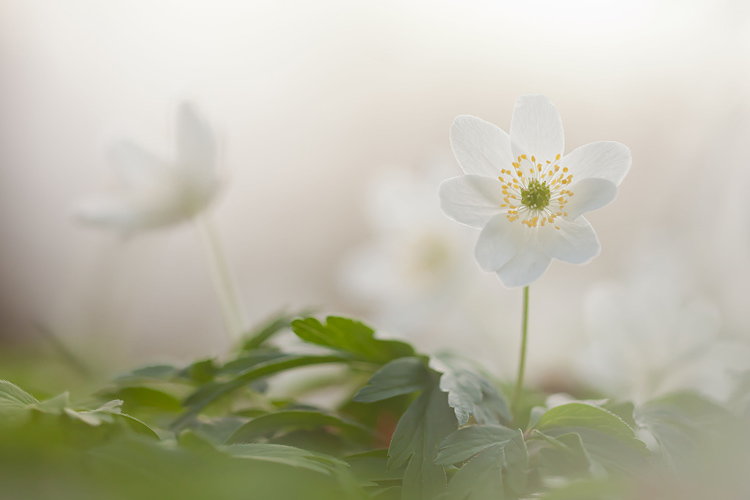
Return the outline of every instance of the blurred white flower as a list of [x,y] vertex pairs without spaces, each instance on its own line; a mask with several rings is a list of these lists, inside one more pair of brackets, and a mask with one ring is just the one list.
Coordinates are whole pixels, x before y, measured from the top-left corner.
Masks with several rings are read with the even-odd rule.
[[525,95],[516,100],[509,135],[497,126],[472,116],[459,116],[454,120],[450,133],[453,152],[465,175],[446,180],[440,185],[439,193],[443,210],[448,217],[470,227],[482,229],[475,248],[476,259],[486,272],[495,272],[506,287],[519,287],[528,285],[543,275],[553,259],[575,264],[587,263],[599,253],[600,245],[594,230],[582,214],[606,205],[616,196],[617,188],[632,164],[629,148],[617,142],[596,142],[580,147],[564,157],[564,135],[561,120],[555,106],[543,95]]
[[452,349],[482,360],[496,372],[504,366],[503,353],[514,353],[507,343],[515,340],[516,319],[508,310],[508,301],[491,277],[480,271],[470,258],[472,251],[468,236],[470,229],[449,222],[437,207],[435,191],[449,167],[443,164],[432,164],[429,169],[417,171],[393,168],[384,170],[368,184],[365,209],[368,222],[373,231],[373,237],[350,255],[343,263],[340,282],[343,294],[348,302],[365,308],[379,328],[407,337],[426,352]]
[[175,157],[170,161],[166,161],[128,141],[117,142],[111,149],[111,159],[123,188],[116,194],[93,197],[81,201],[74,209],[75,216],[84,222],[113,228],[127,234],[139,231],[176,224],[194,217],[208,206],[219,191],[220,183],[216,168],[217,152],[216,140],[210,127],[188,103],[182,103],[177,112],[176,150]]
[[676,253],[663,249],[638,263],[627,282],[597,285],[588,295],[586,302],[586,325],[591,342],[579,361],[579,372],[586,382],[615,397],[641,402],[674,390],[696,390],[719,400],[726,396],[730,386],[729,370],[748,366],[748,348],[742,345],[719,338],[720,318],[718,308],[706,299],[690,292],[689,267],[680,264],[675,257]]

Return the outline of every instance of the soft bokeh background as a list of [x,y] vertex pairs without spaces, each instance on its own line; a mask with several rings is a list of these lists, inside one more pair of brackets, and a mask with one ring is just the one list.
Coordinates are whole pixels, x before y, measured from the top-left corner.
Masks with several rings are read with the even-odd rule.
[[[275,2],[159,0],[0,0],[0,341],[33,344],[45,341],[31,323],[43,323],[80,352],[108,352],[107,367],[219,353],[226,348],[220,314],[200,247],[190,224],[123,240],[118,235],[77,225],[69,209],[81,197],[111,188],[115,180],[103,153],[114,138],[128,137],[158,151],[170,150],[174,107],[185,98],[195,102],[220,132],[223,167],[230,181],[213,211],[251,323],[283,307],[308,307],[361,315],[393,334],[415,339],[424,350],[459,349],[482,360],[498,374],[514,371],[520,320],[520,290],[507,290],[475,265],[470,251],[477,234],[448,221],[419,223],[441,217],[434,189],[439,180],[461,173],[450,153],[447,130],[456,114],[475,114],[508,130],[514,99],[524,93],[545,93],[558,106],[566,130],[566,151],[595,140],[617,140],[630,146],[635,162],[614,203],[589,215],[602,243],[602,255],[584,268],[556,262],[532,288],[529,372],[536,381],[576,371],[591,339],[602,339],[588,306],[602,285],[637,290],[654,288],[633,279],[662,261],[677,269],[660,280],[679,275],[679,292],[665,306],[673,315],[696,300],[709,303],[717,322],[706,335],[742,344],[750,335],[746,304],[750,291],[750,162],[746,150],[750,132],[750,7],[741,0],[411,1],[279,1]],[[367,278],[404,269],[414,256],[398,256],[421,226],[456,244],[457,266],[462,280],[417,285],[396,305],[392,299],[407,290]],[[429,237],[426,250],[417,243],[416,255],[432,256]]]

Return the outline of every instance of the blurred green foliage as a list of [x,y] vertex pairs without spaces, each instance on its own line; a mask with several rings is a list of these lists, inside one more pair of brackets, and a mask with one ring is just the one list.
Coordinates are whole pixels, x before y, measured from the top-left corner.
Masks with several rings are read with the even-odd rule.
[[[511,415],[504,387],[467,360],[445,355],[430,359],[404,342],[378,339],[373,329],[350,318],[329,317],[325,320],[282,314],[249,333],[228,359],[200,359],[186,366],[156,365],[139,368],[95,387],[80,373],[44,363],[45,357],[4,365],[1,374],[14,382],[0,381],[0,499],[279,499],[482,500],[542,498],[553,500],[616,500],[750,498],[750,483],[746,473],[750,447],[747,374],[740,374],[733,398],[725,405],[691,393],[672,394],[644,404],[607,400],[575,400],[553,407],[546,406],[546,394],[526,388],[518,415]],[[286,397],[272,397],[267,382],[285,372],[297,372],[304,382]],[[273,345],[275,334],[291,330],[312,349],[290,353]],[[333,388],[344,394],[338,402],[322,407],[311,405],[308,395]],[[307,368],[330,364],[340,368],[329,377],[308,377]],[[59,389],[68,383],[78,398]]]

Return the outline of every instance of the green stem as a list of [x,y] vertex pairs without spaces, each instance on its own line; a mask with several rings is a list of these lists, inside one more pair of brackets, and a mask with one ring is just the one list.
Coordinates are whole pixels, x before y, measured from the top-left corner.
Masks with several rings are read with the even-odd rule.
[[511,409],[514,417],[517,421],[518,419],[519,404],[523,387],[525,368],[528,332],[528,320],[529,298],[529,285],[524,288],[523,300],[522,339],[521,338],[520,358],[518,374],[516,386],[512,398]]
[[222,311],[225,327],[230,341],[236,341],[244,332],[245,323],[243,311],[222,249],[218,233],[207,215],[196,216],[198,231],[206,251],[213,280]]

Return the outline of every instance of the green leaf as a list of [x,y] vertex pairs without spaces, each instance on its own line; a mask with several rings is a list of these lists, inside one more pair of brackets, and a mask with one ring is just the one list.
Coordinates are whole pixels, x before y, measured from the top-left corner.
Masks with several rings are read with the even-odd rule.
[[398,422],[390,444],[388,468],[398,468],[406,465],[401,493],[404,500],[432,499],[446,489],[446,476],[444,468],[435,462],[440,444],[457,426],[454,412],[448,404],[447,395],[439,388],[439,374],[427,368],[422,359],[414,357],[396,359],[383,367],[369,380],[369,385],[363,388],[355,397],[356,402],[375,402],[421,390],[422,392],[405,411]]
[[[203,419],[196,425],[192,429],[192,431],[214,445],[221,445],[227,443],[228,439],[243,425],[248,422],[247,418],[232,416],[227,417],[218,417],[207,419]],[[191,432],[190,430],[180,434],[180,439],[182,435]]]
[[0,380],[0,412],[3,412],[7,408],[13,409],[22,408],[28,405],[38,403],[38,400],[17,386],[5,380]]
[[236,375],[246,371],[251,368],[259,364],[282,358],[289,355],[275,349],[257,349],[252,351],[244,353],[239,357],[226,363],[219,369],[219,373],[223,375]]
[[[484,438],[486,446],[468,460],[450,480],[446,500],[491,500],[513,498],[524,493],[526,486],[526,476],[528,468],[528,454],[522,432],[497,426],[472,426],[476,427],[496,427],[488,433],[477,433],[473,436],[463,435],[474,441],[475,446],[466,446],[463,454],[453,453],[452,458],[465,457],[472,449],[478,448],[479,439]],[[469,427],[458,431],[449,437],[451,446],[459,446],[462,437],[459,433]],[[495,438],[493,443],[490,435],[494,434]],[[446,461],[451,454],[445,454]]]
[[363,387],[354,397],[354,402],[370,403],[418,391],[429,385],[430,379],[429,372],[423,361],[419,358],[413,357],[405,357],[394,360],[385,365],[371,377],[367,386]]
[[608,402],[600,406],[603,408],[618,416],[627,424],[635,430],[638,426],[635,421],[634,417],[635,407],[632,402]]
[[204,384],[213,380],[218,370],[218,368],[213,358],[193,362],[179,373],[180,376],[184,377],[197,384]]
[[537,430],[550,434],[551,430],[568,432],[580,428],[584,428],[609,435],[647,456],[649,452],[644,442],[636,438],[634,431],[618,416],[602,408],[584,403],[573,402],[555,407],[544,413],[539,419],[535,426]]
[[105,424],[111,424],[120,419],[135,432],[159,439],[157,434],[141,421],[121,412],[122,400],[112,400],[93,410],[75,410],[69,402],[69,394],[65,392],[52,398],[42,401],[38,400],[13,384],[6,381],[0,381],[0,419],[5,418],[12,420],[22,418],[31,411],[54,415],[64,415],[72,420],[82,422],[89,426],[96,427]]
[[282,431],[287,432],[293,430],[311,430],[323,427],[336,429],[345,438],[361,442],[370,442],[374,434],[365,427],[357,423],[332,414],[316,411],[294,410],[283,410],[257,417],[242,426],[228,439],[227,443],[236,443],[251,442],[261,437],[266,436]]
[[386,449],[378,449],[345,457],[345,461],[350,465],[352,473],[357,480],[362,484],[369,485],[381,482],[386,482],[401,481],[404,475],[405,467],[397,468],[391,468],[387,467],[388,456]]
[[503,476],[504,452],[502,446],[491,446],[474,457],[467,463],[452,477],[447,490],[446,500],[464,500],[468,498],[475,500],[505,500]]
[[574,402],[552,408],[541,416],[535,427],[546,435],[557,438],[565,434],[574,433],[580,435],[583,446],[593,463],[608,469],[636,474],[640,473],[647,464],[645,457],[649,456],[650,452],[644,443],[636,437],[634,432],[622,419],[608,411],[586,403]]
[[696,453],[703,442],[709,439],[713,433],[720,429],[728,429],[728,422],[731,417],[728,412],[716,404],[694,393],[677,393],[650,401],[637,408],[636,418],[655,438],[660,445],[662,459],[670,468],[685,469],[697,458]]
[[124,422],[134,432],[141,435],[160,440],[159,435],[149,426],[142,421],[126,413],[118,413],[114,417]]
[[38,400],[12,383],[4,380],[0,380],[0,423],[7,422],[17,422],[25,418],[29,411],[30,407],[38,403]]
[[454,412],[448,404],[447,395],[439,389],[438,374],[432,372],[428,380],[428,385],[402,416],[398,423],[389,448],[389,467],[399,467],[408,463],[403,477],[402,496],[404,500],[431,500],[446,491],[446,476],[444,467],[435,463],[440,444],[457,426]]
[[[69,407],[63,408],[62,412],[72,419],[80,421],[90,426],[95,427],[105,424],[111,424],[118,420],[122,421],[132,430],[137,433],[151,438],[160,439],[156,433],[148,426],[138,419],[122,412],[121,407],[124,401],[118,400],[114,400],[105,403],[95,410],[74,410]],[[67,399],[67,393],[65,395]]]
[[292,321],[292,329],[297,336],[304,341],[350,354],[359,360],[377,364],[385,364],[397,358],[414,356],[415,352],[409,344],[394,340],[379,340],[374,338],[374,330],[360,322],[346,318],[329,316],[325,325],[313,317]]
[[172,426],[175,430],[183,427],[211,403],[235,390],[245,387],[251,382],[287,370],[307,366],[350,361],[350,358],[339,355],[291,355],[275,358],[254,365],[226,382],[212,382],[201,387],[189,396],[182,404],[190,409],[174,421]]
[[283,330],[290,328],[293,320],[297,317],[302,316],[305,312],[295,313],[287,313],[283,311],[274,316],[263,324],[256,328],[247,335],[247,339],[242,346],[242,351],[249,351],[257,349],[263,345],[267,341],[275,335]]
[[554,438],[536,430],[532,432],[532,437],[543,441],[550,447],[542,448],[539,453],[540,461],[540,467],[544,470],[547,475],[556,476],[577,476],[586,474],[590,471],[591,462],[580,435],[572,432],[560,435],[556,438]]
[[498,445],[504,446],[516,436],[517,431],[498,425],[472,425],[458,430],[447,437],[440,445],[440,452],[436,459],[436,463],[444,465],[456,464],[467,460],[487,448]]
[[465,425],[472,414],[479,424],[499,424],[500,420],[511,421],[512,417],[507,399],[484,377],[456,358],[444,355],[435,358],[440,367],[435,367],[443,373],[440,382],[440,389],[448,393],[449,405],[454,408],[459,425]]
[[219,447],[218,449],[234,457],[245,459],[272,462],[294,467],[304,468],[325,474],[330,474],[342,468],[347,468],[348,464],[332,457],[289,446],[270,444],[234,444]]
[[56,396],[33,405],[33,409],[34,409],[43,413],[47,413],[59,415],[67,408],[71,408],[68,391]]
[[139,368],[125,374],[118,376],[115,380],[115,382],[129,382],[160,381],[166,381],[175,377],[179,374],[180,370],[174,366],[163,364],[158,364],[156,365],[150,365]]
[[146,386],[128,386],[100,393],[97,395],[103,395],[115,399],[120,399],[124,401],[124,408],[130,411],[135,411],[145,409],[156,410],[171,413],[176,413],[182,411],[182,406],[178,398],[166,392]]
[[524,496],[527,489],[527,479],[529,468],[529,454],[523,433],[519,429],[515,437],[510,442],[505,445],[505,463],[506,467],[505,474],[505,480],[507,489],[519,496]]

